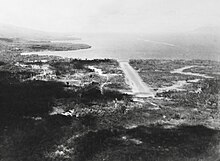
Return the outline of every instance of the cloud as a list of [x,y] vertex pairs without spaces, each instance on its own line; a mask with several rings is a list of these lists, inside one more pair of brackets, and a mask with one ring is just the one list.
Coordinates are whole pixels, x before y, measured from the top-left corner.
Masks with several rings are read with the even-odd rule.
[[189,30],[200,26],[215,25],[220,25],[220,0],[138,0],[52,0],[1,0],[0,11],[0,22],[5,23],[48,31],[71,32],[129,32],[142,32],[177,31]]

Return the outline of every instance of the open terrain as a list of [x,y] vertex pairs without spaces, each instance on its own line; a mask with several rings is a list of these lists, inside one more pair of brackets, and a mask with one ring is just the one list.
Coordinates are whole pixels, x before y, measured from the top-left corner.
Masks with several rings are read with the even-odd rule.
[[[220,65],[218,61],[198,60],[187,61],[183,60],[130,60],[129,64],[110,59],[81,60],[54,56],[20,55],[20,51],[16,51],[16,45],[9,39],[4,39],[0,64],[0,161],[28,161],[32,160],[51,161],[97,161],[101,160],[112,161],[150,161],[154,160],[161,161],[186,161],[218,161],[220,157],[220,136],[219,91],[220,87],[219,80]],[[21,51],[27,50],[25,43],[21,46]],[[144,97],[138,97],[135,93],[144,93]]]
[[[146,97],[138,98],[119,91],[129,91],[131,87],[125,84],[126,77],[117,61],[108,59],[100,60],[89,60],[67,59],[58,58],[53,60],[43,61],[38,58],[37,61],[21,61],[18,63],[1,62],[0,70],[1,74],[0,85],[2,90],[0,94],[1,104],[1,122],[0,153],[2,160],[75,160],[79,161],[92,160],[118,160],[123,161],[150,160],[177,160],[192,161],[196,160],[209,161],[214,161],[219,159],[219,147],[220,143],[218,98],[219,86],[216,80],[219,76],[212,74],[208,74],[214,78],[208,78],[193,76],[188,79],[188,75],[182,75],[178,69],[186,65],[193,65],[186,63],[182,64],[182,61],[169,62],[169,66],[176,66],[168,70],[175,75],[177,70],[179,76],[176,81],[187,79],[188,83],[181,87],[180,90],[174,89],[168,91],[157,86],[158,80],[152,81],[151,88],[157,89],[155,92],[155,97]],[[174,82],[167,83],[163,78],[160,83],[166,87],[173,86]],[[164,61],[154,60],[145,60],[140,62],[157,61],[157,68]],[[194,92],[201,87],[203,92],[198,93]],[[137,69],[132,60],[130,64]],[[142,69],[144,66],[140,64],[139,68]],[[215,66],[219,63],[214,62]],[[153,71],[146,72],[149,74]]]

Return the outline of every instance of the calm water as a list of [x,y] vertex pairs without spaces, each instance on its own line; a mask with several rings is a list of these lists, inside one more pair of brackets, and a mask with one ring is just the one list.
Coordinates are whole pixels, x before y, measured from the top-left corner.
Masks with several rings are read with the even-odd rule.
[[[198,35],[163,35],[157,35],[125,34],[89,34],[85,35],[78,35],[83,39],[81,40],[70,41],[73,43],[85,43],[90,45],[93,47],[90,49],[74,51],[38,52],[33,54],[46,55],[56,55],[66,57],[86,59],[105,58],[111,58],[120,60],[139,59],[147,59],[151,58],[162,59],[204,59],[219,60],[220,50],[220,42],[218,38],[212,36],[210,37]],[[68,40],[63,42],[69,42]]]

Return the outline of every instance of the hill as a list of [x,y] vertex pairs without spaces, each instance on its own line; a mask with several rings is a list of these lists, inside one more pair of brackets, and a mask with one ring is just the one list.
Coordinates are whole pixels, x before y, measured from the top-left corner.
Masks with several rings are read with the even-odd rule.
[[5,24],[0,24],[0,37],[15,38],[27,39],[36,40],[61,40],[65,39],[65,40],[69,39],[73,40],[78,39],[80,38],[73,37],[70,35],[66,33],[58,33],[48,32],[37,30],[26,28],[16,26]]

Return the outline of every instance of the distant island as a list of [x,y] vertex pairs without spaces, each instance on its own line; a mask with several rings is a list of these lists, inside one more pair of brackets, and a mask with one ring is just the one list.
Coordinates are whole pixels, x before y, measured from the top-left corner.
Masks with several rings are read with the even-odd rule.
[[21,60],[26,56],[22,56],[21,53],[33,52],[48,51],[69,51],[74,50],[87,49],[91,48],[91,46],[86,44],[64,43],[55,43],[48,40],[29,40],[17,38],[6,38],[0,37],[0,60],[5,61],[17,61]]

